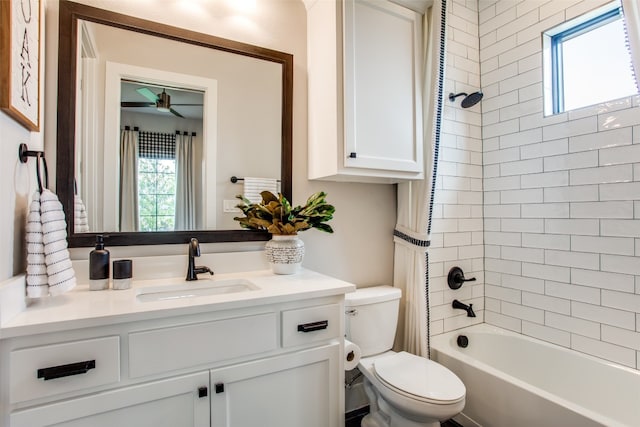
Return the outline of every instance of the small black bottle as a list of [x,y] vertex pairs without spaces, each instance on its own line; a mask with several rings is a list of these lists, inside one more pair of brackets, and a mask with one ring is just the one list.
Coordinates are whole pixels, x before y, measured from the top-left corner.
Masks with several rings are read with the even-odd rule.
[[104,248],[104,239],[102,235],[98,235],[96,238],[96,244],[95,249],[90,252],[89,261],[89,280],[90,278],[89,284],[90,290],[103,290],[109,288],[110,266],[110,252]]

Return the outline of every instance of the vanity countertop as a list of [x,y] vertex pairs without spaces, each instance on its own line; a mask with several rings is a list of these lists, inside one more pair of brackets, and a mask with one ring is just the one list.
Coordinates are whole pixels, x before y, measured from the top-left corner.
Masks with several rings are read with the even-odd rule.
[[260,305],[281,303],[302,299],[328,297],[356,291],[353,284],[312,271],[304,269],[299,273],[292,275],[277,275],[267,270],[220,274],[191,283],[201,286],[205,281],[214,282],[238,279],[246,280],[256,285],[259,289],[242,292],[142,302],[136,296],[152,287],[170,283],[183,282],[184,278],[168,279],[134,280],[130,289],[124,290],[116,290],[90,291],[87,284],[78,285],[73,290],[62,295],[29,301],[25,310],[0,326],[0,338],[5,338],[111,324],[215,311],[255,307]]

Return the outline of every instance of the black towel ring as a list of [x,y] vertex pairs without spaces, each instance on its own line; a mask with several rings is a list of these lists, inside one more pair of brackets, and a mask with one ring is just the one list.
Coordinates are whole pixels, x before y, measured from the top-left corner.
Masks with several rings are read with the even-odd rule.
[[[43,151],[28,150],[28,146],[24,143],[19,144],[19,159],[21,163],[26,163],[29,157],[35,157],[37,162],[36,167],[36,172],[38,184],[38,189],[41,194],[46,187],[47,189],[49,184],[48,179],[48,170],[45,157]],[[40,166],[41,161],[44,168],[44,187],[43,185],[43,181],[41,177]]]
[[[36,168],[36,172],[38,184],[38,188],[41,195],[43,190],[47,188],[49,184],[48,181],[48,170],[46,160],[42,152],[38,152],[36,155],[37,163]],[[41,177],[40,166],[41,161],[44,168],[44,187],[43,182]]]

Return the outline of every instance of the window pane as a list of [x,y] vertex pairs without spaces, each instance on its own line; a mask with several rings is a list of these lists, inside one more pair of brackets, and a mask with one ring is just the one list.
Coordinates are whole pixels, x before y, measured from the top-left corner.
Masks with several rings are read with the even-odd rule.
[[157,215],[173,216],[175,213],[175,197],[172,193],[171,195],[157,195]]
[[624,30],[622,20],[618,20],[594,29],[564,42],[562,46],[564,95],[564,106],[565,111],[583,107],[632,95],[637,92],[631,71],[630,58],[625,42]]
[[138,168],[140,172],[155,172],[155,162],[153,159],[139,158],[138,164]]
[[174,216],[158,216],[157,219],[157,231],[173,231],[174,229]]
[[159,161],[158,159],[158,164],[157,171],[160,173],[164,173],[175,174],[175,160],[171,159],[172,160],[161,159]]
[[139,225],[141,231],[173,231],[175,223],[175,214],[176,170],[174,159],[150,159],[140,158],[138,164]]
[[156,217],[154,216],[141,216],[139,220],[139,225],[140,231],[156,231]]
[[153,173],[142,172],[138,174],[138,182],[139,194],[141,195],[156,194],[156,175],[157,174]]
[[156,216],[156,195],[139,195],[139,212],[141,216]]
[[176,190],[176,178],[174,174],[157,174],[157,194],[175,194]]

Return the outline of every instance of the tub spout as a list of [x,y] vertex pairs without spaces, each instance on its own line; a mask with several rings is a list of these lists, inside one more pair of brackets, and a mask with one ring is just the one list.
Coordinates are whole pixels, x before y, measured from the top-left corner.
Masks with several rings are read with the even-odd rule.
[[462,309],[466,311],[467,311],[467,316],[470,317],[476,317],[476,316],[472,308],[472,304],[465,304],[456,299],[452,301],[452,307],[458,309]]

